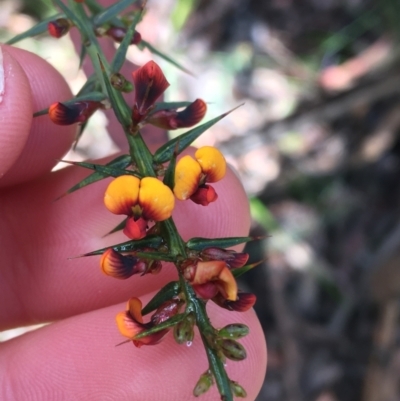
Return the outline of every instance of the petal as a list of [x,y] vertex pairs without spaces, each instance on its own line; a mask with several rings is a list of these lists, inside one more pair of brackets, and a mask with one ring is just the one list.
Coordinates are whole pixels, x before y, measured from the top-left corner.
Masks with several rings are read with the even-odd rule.
[[139,202],[140,205],[143,209],[143,217],[148,220],[161,221],[165,220],[171,217],[175,202],[175,199],[171,189],[156,178],[152,177],[145,177],[140,181]]
[[195,285],[204,284],[210,281],[218,280],[221,273],[226,267],[225,262],[221,261],[199,261],[197,264],[196,270],[193,278],[190,282]]
[[136,177],[127,175],[125,176],[119,176],[110,183],[105,193],[104,202],[108,210],[115,214],[119,214],[132,215],[132,207],[136,205],[138,201],[140,180]]
[[179,312],[179,308],[181,304],[178,300],[172,299],[163,303],[156,311],[153,315],[151,319],[152,324],[157,325],[161,323],[162,323],[175,315]]
[[174,193],[178,200],[185,200],[189,198],[195,193],[198,187],[202,172],[200,164],[190,156],[187,155],[180,159],[176,165],[175,174],[175,178]]
[[175,110],[160,110],[154,113],[146,119],[147,122],[160,128],[171,130],[174,129],[191,127],[191,126],[195,125],[202,120],[206,112],[207,108],[206,104],[202,99],[197,99],[183,110],[178,112]]
[[136,273],[135,266],[138,261],[138,259],[131,256],[125,256],[115,251],[111,248],[110,248],[104,252],[101,258],[100,264],[102,272],[109,276],[120,279],[126,279]]
[[181,128],[190,127],[195,125],[201,121],[204,117],[206,113],[207,109],[207,105],[204,101],[200,99],[196,99],[195,101],[188,106],[183,110],[177,113],[176,122],[177,128]]
[[228,300],[232,301],[236,301],[237,299],[237,293],[238,289],[236,281],[232,273],[227,266],[221,272],[219,276],[217,281],[217,285],[222,295]]
[[135,103],[138,109],[139,113],[143,115],[155,102],[162,94],[168,88],[169,84],[159,66],[154,61],[150,61],[143,66],[132,73],[135,89]]
[[71,104],[66,105],[62,103],[58,102],[55,103],[50,106],[48,111],[50,119],[56,124],[61,125],[70,125],[76,123],[82,123],[86,121],[96,110],[103,107],[102,102],[92,101],[78,101]]
[[218,294],[212,299],[215,303],[221,307],[231,311],[245,312],[253,307],[256,301],[256,295],[249,293],[239,292],[237,295],[237,301],[230,301],[224,298],[222,294]]
[[133,319],[129,312],[125,311],[126,312],[121,312],[116,315],[117,326],[121,334],[129,339],[133,339],[134,337],[145,329],[142,324]]
[[206,182],[216,182],[220,180],[225,176],[226,170],[226,162],[224,157],[220,151],[214,147],[210,146],[207,146],[200,148],[196,151],[195,156],[196,159],[201,166],[203,173],[207,175]]
[[139,298],[132,298],[128,301],[127,308],[132,318],[136,321],[142,324],[143,324],[143,320],[141,312],[142,308],[142,303]]
[[214,298],[218,294],[219,290],[215,282],[207,282],[207,283],[199,285],[193,285],[193,288],[196,293],[197,296],[201,298],[206,300]]
[[125,227],[123,231],[123,232],[128,238],[136,240],[144,238],[146,236],[147,222],[144,218],[140,218],[136,220],[132,217],[131,217],[127,219]]
[[196,191],[190,198],[194,203],[199,204],[203,206],[206,206],[215,201],[219,198],[213,187],[205,184],[205,185],[200,186]]

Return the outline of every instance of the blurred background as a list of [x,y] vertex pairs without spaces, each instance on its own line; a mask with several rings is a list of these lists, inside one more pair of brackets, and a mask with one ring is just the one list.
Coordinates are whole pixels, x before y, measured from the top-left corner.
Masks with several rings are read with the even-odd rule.
[[[193,100],[199,96],[209,103],[208,119],[243,103],[241,107],[207,132],[197,144],[212,144],[220,148],[240,175],[249,197],[253,221],[251,235],[265,237],[248,245],[251,261],[266,261],[243,278],[241,288],[255,293],[258,298],[256,309],[264,328],[269,350],[268,372],[258,401],[400,401],[400,339],[399,320],[400,264],[400,0],[150,0],[148,12],[138,29],[143,38],[190,70],[195,77],[183,73],[158,57],[133,47],[128,58],[140,65],[152,58],[161,64],[171,86],[166,93],[167,100]],[[84,82],[84,74],[77,69],[78,59],[68,38],[57,40],[44,35],[25,40],[18,45],[40,54],[62,72],[76,92]],[[0,42],[31,27],[40,19],[55,13],[50,1],[0,0]],[[106,117],[98,112],[75,150],[64,158],[71,160],[100,157],[117,150],[106,133]],[[2,341],[15,333],[0,334]]]

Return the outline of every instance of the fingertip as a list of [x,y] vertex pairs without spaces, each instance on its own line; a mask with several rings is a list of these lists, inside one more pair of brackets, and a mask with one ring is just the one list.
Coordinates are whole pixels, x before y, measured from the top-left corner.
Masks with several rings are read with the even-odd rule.
[[0,48],[0,149],[0,180],[14,163],[20,154],[27,140],[32,120],[32,102],[31,91],[28,79],[24,71],[16,59],[7,51],[8,47],[1,45]]
[[[46,108],[56,101],[64,101],[72,97],[71,91],[61,74],[48,63],[37,55],[24,50],[3,45],[3,50],[19,66],[19,77],[15,77],[10,83],[9,90],[17,99],[8,109],[9,130],[7,135],[21,136],[19,125],[24,124],[24,135],[25,140],[18,154],[8,166],[8,171],[0,181],[0,186],[4,186],[19,183],[41,175],[50,170],[56,164],[58,159],[68,151],[75,137],[76,125],[70,126],[57,126],[51,122],[47,115],[42,116],[32,119],[32,113],[39,111]],[[24,104],[29,101],[29,110]],[[10,95],[6,90],[5,96]],[[25,84],[23,88],[20,80]],[[20,76],[25,76],[23,81]],[[1,127],[2,132],[5,127]]]

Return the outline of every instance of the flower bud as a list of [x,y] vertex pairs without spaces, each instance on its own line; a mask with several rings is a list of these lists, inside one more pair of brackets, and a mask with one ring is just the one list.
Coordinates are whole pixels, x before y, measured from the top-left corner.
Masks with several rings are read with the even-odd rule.
[[72,26],[73,26],[70,20],[69,20],[65,18],[60,18],[55,20],[48,23],[48,31],[50,35],[56,38],[59,38],[67,34]]
[[231,339],[224,339],[220,341],[219,342],[220,349],[225,357],[231,360],[235,361],[239,361],[244,360],[247,356],[246,352],[243,346],[239,343]]
[[193,391],[193,396],[197,397],[207,392],[213,384],[213,378],[211,372],[207,371],[206,373],[202,374]]
[[183,320],[177,323],[174,327],[174,337],[177,343],[179,344],[190,343],[193,341],[194,335],[194,319],[193,315],[190,314]]
[[71,125],[75,123],[82,123],[86,122],[93,113],[97,110],[104,107],[102,103],[97,101],[91,101],[77,101],[74,103],[68,104],[64,104],[60,102],[56,102],[50,106],[48,111],[50,119],[56,124],[61,125]]
[[[106,31],[106,35],[109,36],[115,40],[116,42],[121,43],[122,41],[125,37],[127,32],[127,28],[115,27],[111,27]],[[131,44],[136,44],[140,43],[141,39],[141,35],[139,32],[135,31],[130,43]]]
[[113,73],[110,77],[110,81],[112,86],[119,91],[127,93],[131,92],[133,90],[133,86],[122,74],[118,73]]
[[256,301],[256,297],[254,294],[250,293],[239,292],[235,301],[228,300],[219,294],[212,298],[213,302],[214,302],[221,307],[231,311],[235,311],[242,312],[246,311],[253,307]]
[[246,253],[240,253],[233,250],[228,250],[221,248],[215,247],[211,247],[205,249],[201,251],[201,257],[207,260],[220,260],[225,261],[230,268],[236,268],[243,267],[246,263],[250,255]]
[[230,385],[233,395],[237,397],[243,398],[247,397],[247,393],[245,390],[239,383],[234,381],[230,381]]
[[233,339],[239,339],[249,334],[249,327],[243,324],[238,323],[236,324],[232,324],[228,325],[221,329],[220,329],[218,333],[219,337]]
[[176,299],[171,299],[171,300],[164,302],[156,311],[151,318],[151,322],[153,325],[157,325],[167,320],[178,313],[181,305],[180,301]]

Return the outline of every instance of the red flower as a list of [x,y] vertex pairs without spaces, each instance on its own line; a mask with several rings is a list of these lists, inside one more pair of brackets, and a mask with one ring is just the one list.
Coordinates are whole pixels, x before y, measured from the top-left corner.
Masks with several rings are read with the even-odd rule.
[[132,73],[135,90],[135,99],[132,112],[132,119],[136,124],[142,121],[146,117],[153,107],[156,101],[164,92],[168,88],[169,84],[159,66],[154,61],[150,61],[143,66]]
[[69,104],[64,104],[60,102],[56,102],[50,106],[48,111],[50,119],[56,124],[61,125],[71,125],[75,123],[82,123],[86,122],[93,113],[97,110],[104,107],[102,103],[97,101],[76,101],[75,103]]
[[[105,34],[109,36],[115,40],[116,42],[121,43],[125,36],[126,36],[127,30],[126,28],[118,27],[112,27],[107,30]],[[132,44],[136,44],[140,43],[141,39],[141,35],[139,32],[135,31],[131,41],[130,43]]]
[[244,312],[248,310],[253,307],[256,301],[256,295],[249,293],[239,292],[235,301],[228,300],[219,294],[212,298],[212,299],[216,304],[225,309],[232,311]]

